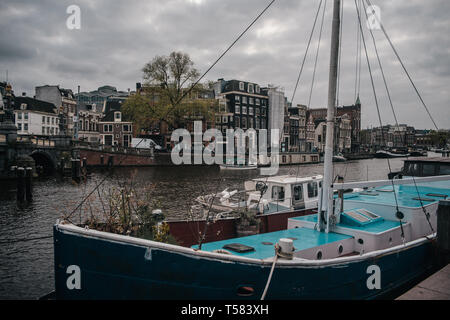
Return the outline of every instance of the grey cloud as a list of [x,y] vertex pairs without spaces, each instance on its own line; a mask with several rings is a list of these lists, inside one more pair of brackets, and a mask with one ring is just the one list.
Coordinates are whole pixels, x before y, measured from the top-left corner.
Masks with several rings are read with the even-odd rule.
[[[270,1],[256,0],[184,0],[76,1],[81,9],[81,30],[69,30],[65,27],[67,6],[74,3],[70,0],[57,1],[5,0],[0,3],[0,80],[8,68],[15,91],[32,93],[35,86],[47,83],[60,85],[74,89],[80,84],[83,90],[92,90],[104,84],[114,85],[122,91],[132,87],[142,79],[141,67],[156,55],[168,54],[175,49],[187,52],[201,71],[207,69],[237,36]],[[222,77],[227,79],[236,78],[256,82],[263,86],[271,83],[285,88],[287,97],[291,97],[319,0],[277,0],[267,12],[206,77],[209,81]],[[382,20],[424,98],[441,127],[450,127],[448,108],[449,94],[446,87],[450,81],[450,23],[447,18],[450,2],[443,0],[420,1],[416,0],[389,1],[371,0],[381,8]],[[432,126],[386,41],[380,32],[375,32],[378,47],[400,121],[410,123],[418,128]],[[354,103],[355,58],[356,48],[356,18],[353,0],[345,0],[342,52],[340,102],[346,104]],[[327,101],[328,73],[332,2],[328,0],[312,103],[311,107],[324,107]],[[361,100],[363,104],[363,126],[378,125],[373,95],[363,55],[361,87]],[[306,103],[309,95],[317,36],[316,32],[294,103]],[[371,63],[377,79],[377,92],[383,114],[383,121],[393,123],[380,75],[372,52]],[[371,40],[367,35],[368,50],[373,51]]]

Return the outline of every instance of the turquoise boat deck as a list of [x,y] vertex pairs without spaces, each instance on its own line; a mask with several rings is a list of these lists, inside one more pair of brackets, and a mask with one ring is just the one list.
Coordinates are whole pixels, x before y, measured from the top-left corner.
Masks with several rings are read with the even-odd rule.
[[[254,248],[254,251],[240,253],[226,249],[235,255],[257,259],[264,259],[272,257],[275,255],[274,246],[281,238],[292,238],[295,250],[298,251],[303,250],[346,239],[352,238],[351,236],[334,233],[322,233],[315,230],[304,228],[297,228],[293,229],[290,229],[268,233],[254,235],[207,243],[202,244],[202,250],[207,251],[211,251],[221,249],[226,245],[237,243]],[[198,245],[195,245],[191,247],[198,250]]]
[[374,203],[392,205],[396,205],[395,197],[396,194],[399,206],[404,207],[418,208],[421,207],[421,202],[418,198],[422,199],[423,205],[431,204],[450,196],[450,188],[442,188],[427,186],[418,186],[419,193],[414,185],[402,185],[398,186],[395,186],[395,195],[392,190],[392,186],[385,186],[376,188],[370,191],[346,194],[344,196],[344,200],[359,201],[365,203]]

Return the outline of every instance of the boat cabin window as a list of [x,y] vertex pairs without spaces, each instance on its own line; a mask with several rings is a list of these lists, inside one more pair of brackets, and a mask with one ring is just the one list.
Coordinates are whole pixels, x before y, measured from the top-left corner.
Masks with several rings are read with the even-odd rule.
[[418,163],[409,163],[405,164],[405,175],[414,176],[419,176],[420,174],[420,168]]
[[318,189],[317,182],[310,182],[307,184],[308,196],[309,198],[313,198],[318,196]]
[[284,200],[285,194],[284,187],[278,186],[273,186],[272,189],[272,199],[277,200]]
[[423,164],[423,176],[431,176],[435,175],[435,168],[436,168],[435,164]]
[[440,164],[440,168],[439,173],[441,175],[450,175],[450,164]]
[[293,200],[296,202],[303,200],[303,189],[302,185],[294,185],[293,188]]

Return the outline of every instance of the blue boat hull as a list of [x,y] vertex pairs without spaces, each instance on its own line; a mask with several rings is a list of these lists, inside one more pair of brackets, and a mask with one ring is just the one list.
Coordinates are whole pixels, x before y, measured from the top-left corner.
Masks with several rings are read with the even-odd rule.
[[[150,248],[143,245],[95,237],[64,231],[54,226],[55,279],[56,299],[227,299],[260,299],[265,286],[272,264],[266,264],[224,260],[158,248]],[[426,273],[433,267],[433,245],[429,240],[403,250],[366,259],[325,266],[276,265],[266,299],[372,299],[383,295]],[[367,283],[371,275],[368,271],[369,266],[378,265],[380,272],[380,289],[369,289]],[[79,266],[79,286],[73,289],[74,275],[69,266]],[[245,294],[241,291],[242,287],[252,288]]]

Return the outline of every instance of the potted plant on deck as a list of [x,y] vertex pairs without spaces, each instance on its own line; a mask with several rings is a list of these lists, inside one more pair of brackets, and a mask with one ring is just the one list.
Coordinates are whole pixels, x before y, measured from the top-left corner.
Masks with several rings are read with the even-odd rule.
[[258,234],[259,232],[259,224],[260,222],[258,218],[256,218],[256,212],[252,211],[250,211],[246,208],[240,211],[239,212],[239,218],[236,225],[236,233],[238,237],[248,236],[251,235]]

